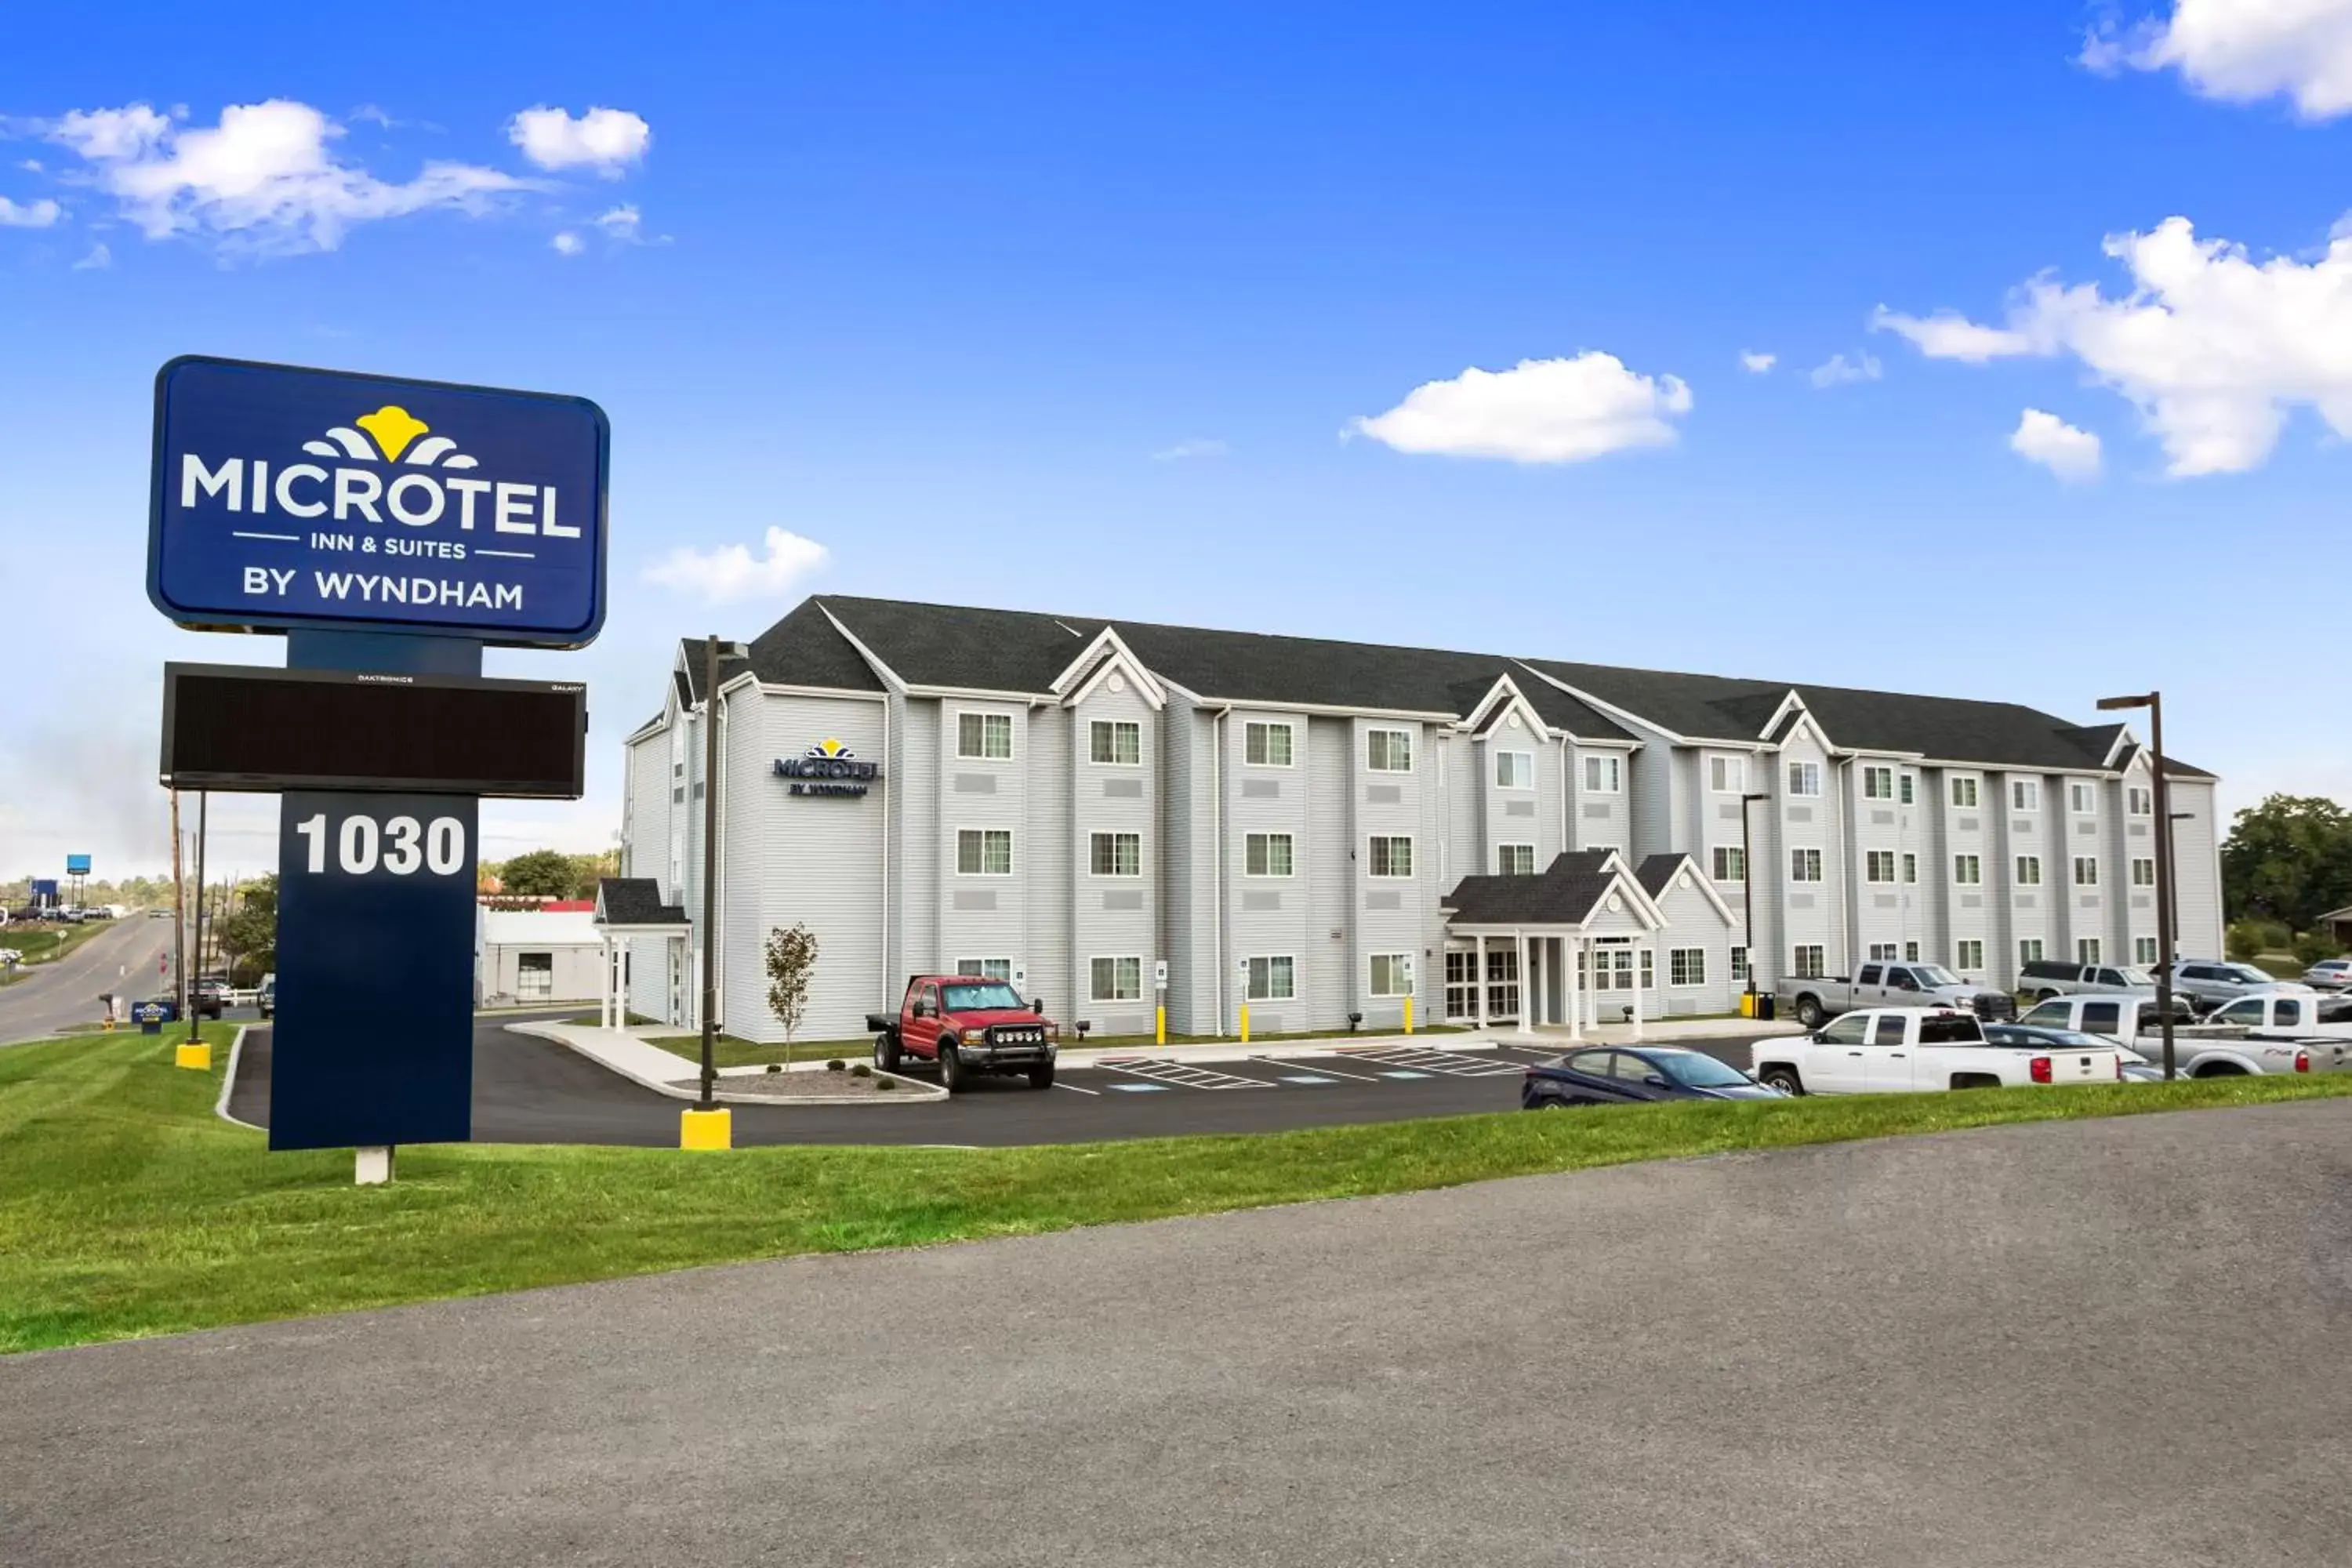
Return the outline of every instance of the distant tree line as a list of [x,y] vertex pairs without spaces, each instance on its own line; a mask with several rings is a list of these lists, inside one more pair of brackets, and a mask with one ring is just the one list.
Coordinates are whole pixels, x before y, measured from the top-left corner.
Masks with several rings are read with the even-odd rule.
[[2231,955],[2250,959],[2263,952],[2291,952],[2305,962],[2343,951],[2330,932],[2319,928],[2319,916],[2352,905],[2352,814],[2326,797],[2273,795],[2255,806],[2239,810],[2221,850],[2223,902]]

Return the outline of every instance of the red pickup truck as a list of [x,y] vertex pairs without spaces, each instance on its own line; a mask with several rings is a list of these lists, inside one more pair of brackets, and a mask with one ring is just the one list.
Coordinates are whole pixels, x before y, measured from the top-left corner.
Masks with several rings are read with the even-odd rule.
[[876,1031],[874,1063],[882,1071],[898,1072],[907,1059],[937,1063],[943,1085],[952,1093],[967,1089],[977,1075],[1025,1075],[1034,1088],[1044,1089],[1054,1084],[1057,1028],[1043,1016],[1043,1003],[1025,1003],[1006,982],[971,975],[917,975],[909,978],[898,1015],[868,1014],[867,1026]]

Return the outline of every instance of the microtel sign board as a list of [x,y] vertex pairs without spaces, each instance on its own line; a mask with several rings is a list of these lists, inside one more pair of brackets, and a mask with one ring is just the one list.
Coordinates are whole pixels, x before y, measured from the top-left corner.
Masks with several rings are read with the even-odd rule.
[[800,758],[775,760],[772,773],[790,780],[789,793],[793,795],[864,797],[881,776],[879,765],[856,759],[855,753],[837,740],[830,739],[811,745]]
[[604,611],[608,422],[586,399],[191,356],[171,361],[157,374],[148,587],[152,602],[173,621],[197,629],[319,627],[471,637],[496,645],[581,647],[598,635]]

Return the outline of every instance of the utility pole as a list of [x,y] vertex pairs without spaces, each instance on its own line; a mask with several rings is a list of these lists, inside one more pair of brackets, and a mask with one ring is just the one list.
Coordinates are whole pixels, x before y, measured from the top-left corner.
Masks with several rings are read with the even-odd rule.
[[2096,705],[2102,711],[2147,708],[2151,715],[2153,820],[2156,856],[2158,959],[2157,994],[2165,1079],[2173,1080],[2177,1074],[2173,1006],[2173,969],[2175,952],[2172,913],[2173,863],[2171,818],[2167,775],[2167,759],[2163,746],[2160,690],[2146,694],[2101,700]]
[[185,910],[182,856],[183,845],[180,824],[179,792],[175,787],[171,792],[171,825],[173,846],[173,946],[174,967],[173,984],[180,1013],[184,1016],[188,1011],[189,999],[184,959],[186,951]]
[[704,706],[705,755],[702,784],[704,798],[704,848],[702,879],[702,950],[700,1103],[704,1110],[712,1109],[715,1080],[715,1013],[717,1003],[717,982],[714,961],[717,808],[716,773],[718,763],[718,681],[720,643],[715,633],[706,637],[704,678]]
[[[1753,871],[1749,826],[1749,807],[1752,803],[1769,800],[1770,795],[1759,793],[1746,793],[1741,796],[1744,951],[1748,996],[1756,995],[1753,910]],[[1751,1017],[1757,1009],[1751,1000],[1748,1011]]]
[[195,957],[184,982],[183,1012],[188,1026],[188,1043],[194,1046],[200,1039],[198,1012],[195,1004],[194,972],[202,968],[205,931],[204,907],[205,898],[205,862],[209,792],[200,792],[195,861],[197,904],[194,921]]

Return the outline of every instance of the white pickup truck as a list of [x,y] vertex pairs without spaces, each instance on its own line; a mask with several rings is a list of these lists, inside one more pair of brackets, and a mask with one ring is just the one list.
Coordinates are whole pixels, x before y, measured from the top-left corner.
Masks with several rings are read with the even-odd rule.
[[1812,1035],[1757,1040],[1751,1047],[1751,1070],[1759,1079],[1791,1094],[1921,1091],[2022,1085],[2113,1082],[2122,1079],[2122,1056],[2116,1048],[2021,1048],[1988,1043],[1976,1017],[1968,1013],[1940,1008],[1883,1008],[1843,1014]]
[[[2352,1070],[2352,1005],[2343,998],[2284,993],[2263,993],[2231,1001],[2200,1024],[2175,1021],[2175,1072],[2188,1078]],[[2021,1026],[2065,1029],[2116,1038],[2121,1046],[2155,1064],[2163,1060],[2159,1022],[2153,1000],[2134,994],[2079,995],[2056,996],[2033,1007],[2018,1022]]]

